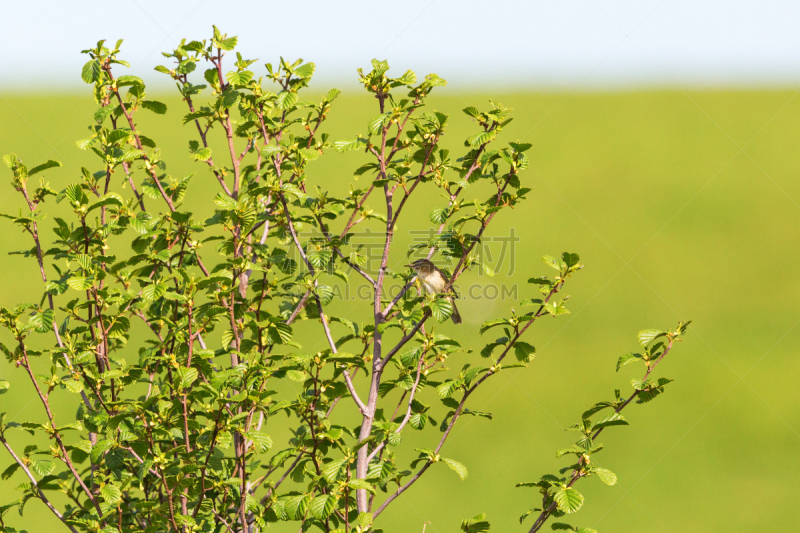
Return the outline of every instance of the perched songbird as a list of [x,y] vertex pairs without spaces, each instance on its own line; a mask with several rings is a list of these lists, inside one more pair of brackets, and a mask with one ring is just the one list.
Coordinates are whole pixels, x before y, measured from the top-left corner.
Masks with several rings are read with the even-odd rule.
[[[442,294],[450,281],[445,274],[428,259],[419,259],[406,266],[412,268],[428,294]],[[460,324],[462,320],[455,304],[452,296],[447,296],[446,299],[451,304],[452,310],[451,318],[455,324]]]

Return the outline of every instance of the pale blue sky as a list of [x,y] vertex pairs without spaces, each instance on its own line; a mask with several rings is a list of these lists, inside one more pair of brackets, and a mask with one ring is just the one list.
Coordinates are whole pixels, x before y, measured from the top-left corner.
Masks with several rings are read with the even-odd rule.
[[356,67],[367,66],[372,57],[388,58],[395,72],[411,68],[419,74],[434,71],[462,89],[477,84],[498,87],[555,87],[582,88],[681,85],[749,86],[800,84],[800,0],[499,0],[480,2],[470,0],[334,1],[128,0],[111,1],[6,0],[4,4],[0,26],[3,53],[0,89],[45,87],[47,82],[80,86],[79,70],[86,58],[78,53],[101,38],[125,38],[123,52],[136,74],[150,81],[163,78],[151,70],[162,61],[160,54],[182,38],[201,39],[209,36],[212,22],[238,37],[244,57],[275,61],[279,55],[304,58],[318,64],[318,77],[341,83],[353,79]]

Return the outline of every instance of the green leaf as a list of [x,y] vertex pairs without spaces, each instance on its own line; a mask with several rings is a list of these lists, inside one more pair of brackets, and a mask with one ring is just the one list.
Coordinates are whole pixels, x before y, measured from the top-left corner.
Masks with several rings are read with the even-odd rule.
[[645,347],[651,342],[655,339],[660,337],[666,335],[666,332],[660,330],[651,329],[647,330],[643,330],[638,333],[638,339],[640,344]]
[[167,112],[167,108],[166,104],[158,101],[150,100],[144,100],[140,102],[142,107],[148,110],[158,114],[164,114]]
[[445,298],[436,298],[430,302],[429,306],[434,317],[441,322],[445,320],[451,316],[453,312],[453,305]]
[[251,81],[253,77],[253,72],[245,70],[244,71],[234,72],[228,72],[226,75],[227,80],[234,85],[245,85]]
[[238,209],[238,202],[226,194],[221,192],[216,195],[214,202],[218,207],[220,209],[224,211],[232,211]]
[[97,81],[100,77],[101,73],[101,65],[98,59],[93,59],[88,62],[83,66],[81,74],[82,79],[87,83],[93,83]]
[[463,111],[464,113],[473,118],[477,119],[480,117],[480,113],[478,109],[473,106],[469,106],[471,107],[464,108]]
[[642,355],[637,353],[627,353],[619,358],[616,367],[616,371],[618,371],[624,366],[638,359],[642,359]]
[[616,411],[597,422],[593,424],[592,428],[595,430],[611,426],[628,425],[628,422],[624,419],[625,418]]
[[481,145],[491,142],[496,136],[496,130],[492,130],[490,131],[484,131],[472,136],[467,139],[467,144],[473,147],[478,147]]
[[[418,430],[422,430],[427,424],[429,417],[426,413],[416,413],[409,418],[409,423],[411,427]],[[413,388],[412,386],[408,388]]]
[[372,118],[368,123],[368,130],[370,134],[374,135],[381,131],[384,121],[386,118],[386,114],[381,114]]
[[467,468],[461,463],[452,459],[442,458],[442,461],[454,471],[456,472],[462,481],[466,480],[468,473]]
[[570,314],[570,312],[564,305],[564,300],[557,302],[549,301],[544,306],[546,311],[553,316],[559,316],[565,314]]
[[552,495],[560,511],[567,513],[574,513],[580,509],[584,502],[584,496],[573,488],[569,487],[570,488],[563,488]]
[[30,469],[35,473],[40,476],[46,476],[50,474],[54,471],[56,466],[54,462],[49,460],[32,460],[30,464]]
[[343,153],[352,150],[358,149],[364,141],[359,138],[355,138],[357,139],[338,141],[334,142],[334,146],[335,150],[339,153]]
[[459,380],[454,381],[447,381],[439,385],[436,389],[437,393],[441,399],[449,398],[462,386],[462,382]]
[[612,486],[616,484],[617,480],[616,474],[609,470],[601,468],[593,468],[592,473],[596,474],[606,485]]
[[130,75],[124,75],[118,77],[116,83],[118,88],[119,87],[138,85],[144,86],[144,83],[142,79],[136,76]]
[[488,521],[486,521],[486,517],[485,513],[484,513],[470,519],[464,520],[461,525],[461,530],[467,533],[482,533],[487,531],[490,529],[490,525]]
[[106,484],[100,489],[100,493],[105,502],[113,505],[119,503],[121,500],[122,494],[120,489],[116,486],[112,484]]
[[94,203],[90,206],[86,213],[88,213],[98,208],[105,206],[113,205],[119,207],[123,205],[122,197],[118,194],[112,192],[99,199]]
[[298,99],[297,93],[289,91],[284,91],[279,94],[275,101],[276,105],[281,109],[286,110],[290,109],[297,103]]
[[293,70],[293,74],[298,77],[304,79],[310,78],[314,74],[315,70],[315,65],[313,62],[309,62],[302,65],[298,67]]
[[46,309],[39,313],[35,314],[30,320],[30,326],[35,327],[37,332],[44,333],[49,331],[52,332],[55,319],[54,311],[50,309]]
[[567,267],[571,268],[578,265],[579,259],[579,255],[574,253],[563,252],[562,257],[563,262],[567,265]]
[[330,102],[337,98],[340,93],[341,95],[341,90],[335,88],[331,88],[325,97],[325,101]]
[[144,287],[142,290],[142,294],[145,299],[149,301],[153,301],[157,300],[163,296],[167,292],[167,287],[166,283],[154,283]]
[[[108,144],[113,144],[123,140],[127,142],[131,135],[131,132],[128,130],[122,129],[118,129],[109,133],[106,139]],[[110,109],[110,107],[106,107],[105,109]]]
[[0,380],[0,394],[3,394],[7,392],[10,387],[10,383],[9,382],[4,380]]
[[205,147],[192,153],[192,156],[195,160],[207,162],[212,156],[212,152],[211,148]]
[[261,453],[268,451],[272,446],[272,442],[271,438],[267,435],[259,431],[251,431],[245,433],[246,438],[250,439],[253,443],[257,445]]
[[356,524],[361,528],[365,528],[373,523],[373,517],[372,513],[368,512],[360,512],[356,520]]
[[67,280],[67,284],[69,287],[79,291],[83,291],[87,290],[93,286],[94,276],[81,277],[74,276]]
[[34,167],[28,171],[28,176],[32,176],[45,170],[52,168],[60,167],[62,166],[60,162],[53,160],[48,160],[43,163]]
[[448,217],[448,209],[442,208],[437,208],[430,213],[429,218],[434,224],[441,224],[445,223]]
[[374,486],[370,483],[362,479],[352,479],[348,482],[348,486],[354,489],[359,490],[363,489],[368,491],[372,493],[376,493]]
[[529,143],[509,142],[509,145],[517,152],[522,153],[530,149],[533,145]]
[[62,383],[69,392],[78,394],[84,390],[83,385],[80,381],[77,381],[73,379],[68,379]]
[[232,50],[236,47],[238,40],[239,39],[235,36],[229,38],[218,40],[214,39],[214,44],[221,50],[227,51]]
[[179,376],[180,380],[179,384],[182,389],[185,389],[189,387],[197,380],[198,376],[198,370],[194,368],[189,368],[181,367],[179,370]]
[[338,478],[342,468],[347,462],[349,458],[345,457],[337,461],[334,461],[325,465],[322,471],[323,477],[330,483],[334,483]]
[[515,354],[518,361],[525,362],[529,362],[533,360],[535,355],[536,351],[535,347],[527,343],[523,342],[517,342],[514,346]]
[[338,502],[338,497],[333,494],[328,494],[319,496],[318,496],[312,500],[309,509],[312,515],[313,516],[318,519],[323,520],[327,519],[334,511]]
[[568,266],[560,259],[549,256],[543,256],[542,261],[547,265],[556,270],[560,271]]

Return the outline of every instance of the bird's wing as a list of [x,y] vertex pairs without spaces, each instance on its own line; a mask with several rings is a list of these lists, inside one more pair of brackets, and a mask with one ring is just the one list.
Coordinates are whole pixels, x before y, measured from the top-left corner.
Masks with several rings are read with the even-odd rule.
[[[436,270],[442,277],[445,281],[445,284],[449,284],[450,280],[447,276],[442,270],[437,267],[434,267]],[[454,296],[454,298],[458,299],[460,298],[454,287],[450,286],[450,293],[451,291]]]

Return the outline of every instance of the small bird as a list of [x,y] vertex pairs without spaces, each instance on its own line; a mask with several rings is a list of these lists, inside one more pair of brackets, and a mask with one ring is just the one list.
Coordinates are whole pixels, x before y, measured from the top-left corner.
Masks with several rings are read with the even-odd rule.
[[[443,272],[438,268],[429,259],[419,259],[406,266],[412,268],[428,294],[442,294],[450,281]],[[455,304],[452,296],[447,296],[446,299],[451,304],[452,310],[451,319],[456,324],[460,324],[462,320]]]

